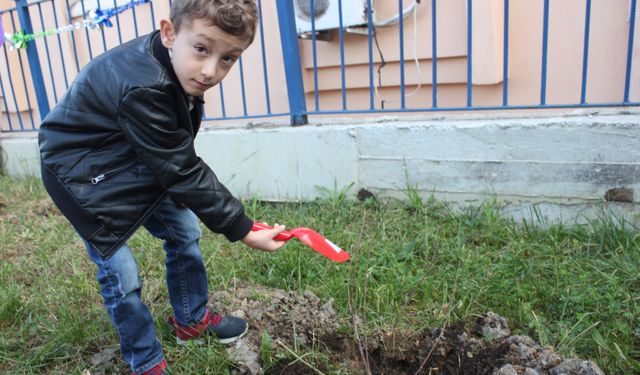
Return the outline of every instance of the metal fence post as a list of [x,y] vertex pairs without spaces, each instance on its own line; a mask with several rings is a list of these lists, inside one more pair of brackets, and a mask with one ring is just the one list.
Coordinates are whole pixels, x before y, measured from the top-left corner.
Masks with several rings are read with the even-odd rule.
[[[38,107],[41,120],[49,113],[50,109],[42,71],[35,41],[32,41],[27,43],[26,49],[29,66],[38,104]],[[21,27],[25,34],[32,34],[33,30],[29,13],[27,0],[16,0],[16,7]]]
[[292,125],[303,125],[308,123],[306,104],[302,76],[302,71],[293,4],[292,0],[278,0],[276,1],[283,57],[284,61],[289,104]]

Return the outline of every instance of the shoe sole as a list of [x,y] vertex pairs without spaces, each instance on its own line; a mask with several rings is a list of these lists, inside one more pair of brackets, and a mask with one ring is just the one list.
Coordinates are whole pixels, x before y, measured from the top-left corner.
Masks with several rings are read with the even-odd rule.
[[[202,345],[206,343],[205,339],[199,338],[192,339],[186,340],[182,340],[176,337],[176,343],[179,345]],[[246,335],[248,331],[248,324],[245,328],[244,332],[239,335],[230,338],[222,339],[215,339],[220,343],[225,345],[230,344],[235,342]]]

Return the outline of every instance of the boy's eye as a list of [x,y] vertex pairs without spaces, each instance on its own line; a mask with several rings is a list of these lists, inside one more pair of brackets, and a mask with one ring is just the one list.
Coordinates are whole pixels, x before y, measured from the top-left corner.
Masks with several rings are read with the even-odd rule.
[[195,47],[194,45],[194,50],[198,53],[205,54],[207,53],[207,49],[204,47],[200,45],[196,45]]
[[233,56],[225,56],[224,58],[223,56],[223,61],[224,61],[229,64],[232,64],[236,62],[237,60],[237,58]]

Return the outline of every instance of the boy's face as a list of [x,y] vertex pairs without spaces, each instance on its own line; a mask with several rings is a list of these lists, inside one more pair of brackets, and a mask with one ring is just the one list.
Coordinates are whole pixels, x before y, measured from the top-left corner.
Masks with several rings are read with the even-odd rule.
[[208,89],[218,84],[228,73],[241,54],[249,45],[249,39],[228,34],[218,27],[203,19],[195,19],[188,23],[183,23],[180,30],[176,33],[172,23],[167,20],[162,20],[160,25],[161,35],[163,45],[172,50],[172,65],[179,81],[186,93],[193,96],[200,96]]

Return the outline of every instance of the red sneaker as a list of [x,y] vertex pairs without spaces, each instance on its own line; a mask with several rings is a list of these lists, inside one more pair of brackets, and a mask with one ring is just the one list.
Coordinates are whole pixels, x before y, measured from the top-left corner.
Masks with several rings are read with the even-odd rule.
[[176,340],[177,344],[185,344],[190,341],[199,344],[204,343],[203,336],[214,336],[221,344],[229,344],[234,342],[245,335],[248,330],[248,326],[247,322],[240,318],[229,316],[223,316],[208,310],[201,322],[191,325],[183,325],[177,322],[174,316],[168,319],[169,324],[173,326],[175,330]]
[[[164,375],[168,373],[165,370],[167,367],[166,361],[163,359],[159,364],[139,375]],[[136,373],[132,373],[132,375],[137,375]]]

